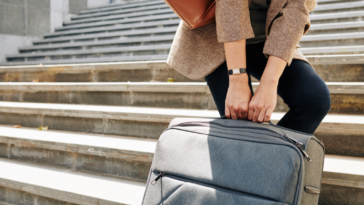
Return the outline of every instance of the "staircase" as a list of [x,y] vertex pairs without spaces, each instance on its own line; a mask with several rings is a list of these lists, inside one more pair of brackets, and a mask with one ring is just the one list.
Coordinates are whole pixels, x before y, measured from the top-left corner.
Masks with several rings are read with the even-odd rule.
[[[158,137],[174,117],[197,117],[216,118],[218,114],[207,85],[201,80],[193,81],[186,78],[168,66],[165,62],[179,20],[163,2],[158,0],[117,5],[84,11],[53,33],[45,35],[44,40],[36,41],[32,47],[19,49],[20,54],[8,56],[8,62],[0,70],[0,205],[35,204],[39,205],[52,204],[62,205],[81,204],[93,205],[140,204]],[[343,204],[348,205],[364,205],[364,20],[364,1],[318,0],[319,4],[311,15],[312,26],[308,34],[301,39],[301,50],[314,65],[315,69],[326,82],[331,92],[332,108],[314,135],[326,145],[326,156],[319,205]],[[288,109],[280,98],[272,118],[276,123]],[[167,78],[174,78],[175,83],[166,83]],[[259,82],[254,82],[255,89]]]

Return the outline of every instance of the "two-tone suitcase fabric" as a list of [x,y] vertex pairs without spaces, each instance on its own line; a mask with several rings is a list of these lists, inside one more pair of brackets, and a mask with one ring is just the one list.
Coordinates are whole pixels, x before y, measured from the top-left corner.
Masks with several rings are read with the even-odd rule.
[[312,135],[299,132],[272,125],[256,123],[249,121],[221,119],[189,119],[177,118],[172,121],[167,129],[163,132],[158,141],[143,200],[144,205],[170,204],[175,205],[185,205],[189,204],[198,205],[232,204],[287,205],[311,205],[318,204],[324,158],[324,145]]

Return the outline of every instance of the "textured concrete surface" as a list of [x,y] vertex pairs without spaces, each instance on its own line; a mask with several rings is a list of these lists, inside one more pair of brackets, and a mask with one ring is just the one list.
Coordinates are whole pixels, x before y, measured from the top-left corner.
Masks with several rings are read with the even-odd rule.
[[98,176],[86,173],[75,171],[71,169],[61,168],[49,167],[6,159],[0,159],[0,165],[2,168],[0,171],[0,186],[18,190],[22,190],[33,195],[37,195],[76,204],[98,204],[103,205],[136,204],[140,204],[144,191],[145,183],[132,181],[123,179],[119,179],[103,176]]

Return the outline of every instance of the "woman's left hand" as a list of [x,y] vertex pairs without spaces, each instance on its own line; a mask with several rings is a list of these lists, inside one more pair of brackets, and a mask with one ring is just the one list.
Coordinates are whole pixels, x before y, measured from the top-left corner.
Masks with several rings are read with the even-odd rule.
[[248,115],[248,119],[253,121],[256,122],[268,122],[270,119],[274,109],[275,109],[277,100],[277,88],[278,84],[274,82],[272,82],[262,81],[258,87],[251,101],[250,100]]
[[285,68],[287,63],[282,59],[274,56],[270,56],[267,64],[262,76],[260,80],[260,84],[257,89],[249,104],[248,119],[257,122],[268,122],[270,119],[274,109],[275,109],[277,100],[277,89],[279,80]]

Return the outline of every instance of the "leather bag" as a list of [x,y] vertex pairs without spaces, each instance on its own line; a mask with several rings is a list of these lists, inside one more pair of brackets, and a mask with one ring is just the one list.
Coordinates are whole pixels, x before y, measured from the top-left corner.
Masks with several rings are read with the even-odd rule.
[[215,22],[215,6],[216,4],[215,0],[165,0],[165,1],[174,12],[188,25],[190,29],[192,29],[204,26],[209,24]]

